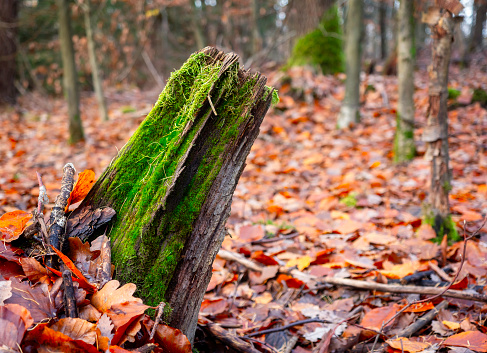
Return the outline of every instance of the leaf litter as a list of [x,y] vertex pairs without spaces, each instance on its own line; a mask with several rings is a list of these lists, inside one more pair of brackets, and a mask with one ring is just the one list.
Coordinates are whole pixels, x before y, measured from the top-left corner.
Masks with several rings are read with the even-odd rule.
[[[353,279],[365,282],[425,286],[447,286],[445,278],[453,278],[461,265],[463,244],[433,244],[434,230],[421,221],[421,205],[428,197],[429,165],[422,157],[426,148],[420,139],[425,120],[428,92],[426,76],[418,72],[415,78],[416,129],[415,134],[418,155],[409,165],[392,165],[392,152],[397,96],[397,82],[395,77],[367,76],[362,85],[384,84],[389,104],[372,91],[362,90],[362,122],[352,130],[337,131],[334,124],[345,91],[338,76],[319,76],[301,68],[294,68],[285,73],[290,78],[283,84],[279,83],[279,74],[270,73],[269,78],[280,90],[281,101],[265,119],[235,193],[228,227],[231,237],[227,237],[213,266],[213,276],[202,304],[195,346],[201,351],[224,352],[229,349],[212,338],[216,331],[210,329],[214,322],[231,335],[249,343],[258,351],[275,351],[289,345],[288,352],[345,352],[378,350],[392,352],[487,351],[484,302],[441,296],[432,300],[412,305],[398,315],[405,305],[432,296],[374,291],[327,284],[324,278]],[[81,275],[73,277],[81,322],[56,318],[62,307],[62,293],[58,276],[47,269],[41,260],[23,256],[10,242],[19,237],[37,203],[39,189],[33,174],[35,170],[42,174],[48,193],[53,195],[59,192],[62,166],[67,161],[100,174],[142,120],[157,95],[134,91],[132,98],[139,115],[125,118],[121,111],[121,100],[109,100],[111,121],[105,123],[96,120],[94,97],[84,97],[82,117],[89,137],[84,144],[61,149],[68,136],[64,120],[66,107],[56,102],[47,119],[41,118],[47,114],[24,97],[19,101],[28,113],[24,117],[16,112],[0,112],[0,123],[5,134],[0,152],[3,167],[0,173],[0,229],[4,241],[0,255],[6,263],[15,263],[17,267],[1,265],[2,328],[26,326],[14,338],[3,336],[8,347],[37,347],[41,350],[80,351],[99,351],[124,352],[124,342],[148,343],[138,340],[137,332],[150,333],[153,323],[144,312],[147,307],[133,296],[135,287],[100,280],[95,271],[101,247],[84,245],[76,239],[70,240],[73,251],[68,258]],[[450,110],[450,154],[453,179],[450,199],[453,218],[460,230],[468,235],[481,225],[487,200],[487,161],[484,147],[487,141],[487,111],[478,104],[466,104]],[[483,227],[476,238],[470,239],[466,247],[466,258],[456,284],[456,289],[483,294],[487,269],[487,227]],[[159,325],[153,340],[164,351],[191,350],[181,333]],[[449,84],[466,92],[487,80],[485,73],[479,70],[465,78],[459,69],[452,67]],[[448,304],[423,327],[404,337],[396,337],[434,310],[444,301]],[[82,199],[94,180],[90,171],[83,175],[86,182],[72,198],[73,203]],[[101,214],[84,222],[102,223],[111,216]],[[79,282],[93,284],[92,294]],[[410,283],[407,276],[423,274]]]

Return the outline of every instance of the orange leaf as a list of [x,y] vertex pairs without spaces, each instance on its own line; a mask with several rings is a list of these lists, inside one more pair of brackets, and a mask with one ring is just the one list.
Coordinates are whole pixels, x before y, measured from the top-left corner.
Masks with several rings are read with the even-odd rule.
[[[387,322],[391,318],[396,314],[400,307],[397,303],[392,305],[373,309],[367,313],[365,315],[362,320],[361,325],[367,328],[373,329],[378,331],[381,330],[383,323]],[[394,321],[393,319],[387,326],[391,325]]]
[[406,338],[403,337],[395,339],[387,340],[386,343],[393,348],[399,350],[406,352],[414,353],[423,351],[431,345],[430,343],[424,342],[420,342],[412,341]]
[[65,211],[68,209],[69,205],[74,204],[84,199],[88,193],[95,182],[95,175],[94,171],[90,170],[86,170],[80,173],[77,181],[69,197]]
[[451,346],[464,347],[477,352],[487,352],[487,335],[478,331],[468,331],[464,332],[450,336],[442,344],[446,346]]
[[434,309],[434,305],[430,302],[427,302],[423,303],[419,303],[413,304],[407,309],[403,312],[415,312],[415,313],[427,311],[433,309]]
[[76,275],[80,281],[77,281],[83,289],[85,289],[91,293],[93,293],[97,291],[97,287],[90,283],[84,276],[81,272],[68,257],[58,250],[51,245],[51,247],[64,263],[72,272],[72,273]]
[[28,221],[32,218],[32,214],[19,210],[14,211],[3,214],[0,218],[0,240],[6,242],[10,242],[19,238],[20,235],[24,229]]
[[157,341],[163,349],[165,353],[192,353],[191,345],[189,341],[185,335],[178,329],[174,328],[164,325],[158,325],[156,332],[156,337],[155,337]]
[[252,259],[267,266],[271,266],[278,265],[280,264],[272,257],[264,254],[263,251],[257,251],[253,253],[252,252],[251,257]]

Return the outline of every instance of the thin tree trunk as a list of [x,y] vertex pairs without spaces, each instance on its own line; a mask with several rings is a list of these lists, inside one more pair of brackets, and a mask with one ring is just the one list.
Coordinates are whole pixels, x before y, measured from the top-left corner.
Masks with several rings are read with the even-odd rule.
[[398,88],[399,92],[398,101],[398,109],[396,123],[396,129],[394,145],[394,158],[395,162],[404,162],[412,159],[415,155],[414,134],[414,103],[413,99],[414,89],[414,51],[413,38],[414,34],[413,17],[413,1],[407,0],[401,0],[398,15],[398,44],[397,48],[398,52]]
[[[437,7],[429,9],[429,17],[425,19],[430,26],[433,41],[432,46],[432,65],[428,68],[430,81],[429,90],[429,102],[427,122],[422,138],[427,144],[426,158],[431,161],[431,186],[429,198],[429,204],[425,209],[425,219],[427,223],[431,224],[440,238],[446,233],[452,240],[459,236],[451,219],[448,195],[451,188],[451,173],[449,167],[448,124],[447,106],[448,92],[447,88],[448,82],[448,75],[454,26],[452,15],[450,11]],[[449,0],[447,5],[458,14],[462,7],[457,0]]]
[[348,4],[348,12],[345,27],[345,50],[346,72],[345,96],[342,105],[338,119],[337,128],[349,127],[360,120],[359,107],[359,93],[361,62],[361,43],[360,45],[363,11],[363,0],[350,0]]
[[16,71],[17,34],[18,0],[2,0],[0,3],[0,65],[0,103],[15,104],[17,92],[14,83]]
[[79,107],[79,92],[76,69],[75,65],[74,52],[71,33],[71,21],[69,13],[69,6],[66,0],[57,0],[59,19],[59,33],[61,50],[63,67],[63,76],[64,94],[68,105],[69,125],[69,142],[73,144],[78,142],[84,139],[84,136]]
[[204,48],[205,44],[205,41],[203,32],[201,26],[201,19],[200,21],[201,15],[197,12],[199,12],[197,8],[196,7],[195,2],[194,0],[190,0],[191,14],[191,27],[195,36],[196,45],[198,50]]
[[84,17],[86,34],[87,38],[88,52],[90,64],[92,71],[92,77],[94,88],[95,94],[98,102],[101,119],[107,122],[108,118],[108,114],[105,100],[103,90],[101,79],[99,71],[99,67],[96,58],[96,54],[94,38],[93,28],[91,20],[91,0],[85,0],[84,5]]
[[261,50],[262,46],[262,41],[259,32],[258,20],[259,16],[259,8],[258,0],[252,0],[251,3],[252,29],[251,27],[252,34],[251,32],[252,44],[252,55],[255,55]]
[[266,77],[239,69],[238,55],[219,52],[213,48],[205,48],[202,52],[192,55],[179,71],[173,73],[153,109],[119,154],[96,183],[80,208],[110,206],[117,212],[117,220],[110,229],[113,257],[117,278],[123,282],[137,283],[138,294],[153,306],[164,300],[172,310],[168,320],[171,325],[180,329],[193,341],[199,308],[211,276],[212,264],[225,235],[225,222],[228,217],[233,193],[245,165],[246,158],[259,131],[259,127],[274,95],[273,91],[265,85]]
[[386,34],[387,36],[386,26],[386,22],[387,4],[385,0],[383,0],[379,2],[379,19],[380,33],[381,55],[381,60],[385,60],[387,57],[387,41]]
[[470,45],[470,50],[471,52],[477,49],[482,47],[483,41],[483,31],[486,20],[487,4],[487,0],[477,0],[477,9],[475,19],[475,24],[472,28],[472,31]]

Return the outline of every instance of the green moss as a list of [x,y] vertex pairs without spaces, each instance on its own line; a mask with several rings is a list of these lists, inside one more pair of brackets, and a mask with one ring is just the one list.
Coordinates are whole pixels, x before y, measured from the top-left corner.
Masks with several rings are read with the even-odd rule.
[[286,67],[311,65],[321,69],[323,74],[332,74],[343,71],[343,62],[344,56],[342,46],[342,32],[337,7],[333,5],[324,15],[317,29],[314,30],[298,39],[295,45],[291,56]]
[[273,106],[279,103],[280,99],[278,93],[277,89],[276,91],[275,89],[272,93],[273,97],[272,95],[272,101],[271,103]]
[[439,215],[435,215],[429,208],[429,206],[425,206],[427,210],[423,212],[423,222],[432,226],[438,236],[431,241],[439,244],[443,239],[444,235],[447,234],[447,238],[450,244],[454,242],[460,241],[462,239],[457,230],[456,225],[449,214],[448,217],[444,218]]
[[[228,145],[235,141],[251,110],[254,87],[257,81],[255,76],[239,87],[238,62],[220,74],[221,61],[215,61],[202,52],[192,55],[181,69],[173,73],[154,107],[105,173],[108,177],[102,178],[109,200],[119,215],[110,233],[113,250],[113,261],[117,267],[117,278],[124,282],[132,282],[138,285],[139,293],[152,306],[164,300],[164,296],[187,239],[191,233],[193,224],[223,163],[223,153]],[[198,170],[190,170],[184,163],[186,154],[193,146],[195,140],[209,115],[216,129],[206,132],[210,136],[202,141],[203,145],[199,147],[201,162],[192,164],[198,166]],[[212,114],[213,110],[207,99],[211,93],[211,102],[221,101],[216,105],[217,115]],[[175,179],[176,172],[184,176]],[[165,199],[170,191],[172,197]]]
[[124,114],[134,112],[136,111],[136,108],[132,106],[128,105],[124,106],[123,106],[120,108],[122,113]]
[[485,90],[478,88],[477,88],[473,90],[472,102],[478,102],[483,106],[487,106],[487,93]]
[[416,154],[416,150],[414,142],[414,131],[407,127],[406,123],[401,121],[399,113],[397,113],[396,118],[396,128],[393,147],[394,153],[393,159],[394,163],[400,163],[409,161],[413,159]]
[[345,197],[340,200],[340,203],[342,203],[349,207],[356,207],[358,201],[357,199],[357,195],[355,192],[351,192]]
[[448,88],[448,99],[452,99],[455,100],[460,96],[461,92],[462,91],[449,87]]

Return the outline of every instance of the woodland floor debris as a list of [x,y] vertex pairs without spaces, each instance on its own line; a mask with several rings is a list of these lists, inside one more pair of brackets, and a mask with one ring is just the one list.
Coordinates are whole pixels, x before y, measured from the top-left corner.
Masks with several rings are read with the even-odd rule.
[[[421,204],[428,191],[429,164],[421,158],[426,148],[419,140],[424,124],[428,97],[426,75],[420,71],[415,75],[416,139],[418,155],[410,165],[393,166],[391,156],[397,97],[396,79],[392,77],[367,76],[361,88],[363,122],[354,130],[338,132],[334,126],[344,92],[339,77],[317,76],[303,69],[288,71],[289,80],[280,87],[281,102],[263,122],[261,134],[253,148],[233,201],[231,218],[227,224],[230,233],[223,245],[223,250],[239,254],[259,264],[261,272],[252,271],[237,262],[217,257],[211,282],[200,312],[202,317],[219,325],[226,333],[241,337],[263,330],[317,317],[324,322],[310,322],[252,338],[276,347],[297,336],[294,353],[310,352],[330,336],[329,351],[351,352],[374,347],[396,352],[415,352],[420,345],[432,352],[462,347],[475,351],[486,351],[484,305],[470,300],[446,298],[412,307],[383,329],[382,323],[395,315],[407,301],[419,299],[419,295],[356,290],[341,286],[330,286],[315,293],[306,282],[280,270],[285,268],[320,278],[327,276],[376,283],[392,282],[419,271],[430,271],[432,262],[453,277],[459,268],[463,243],[438,245],[428,241],[435,236],[430,227],[420,224]],[[89,118],[97,113],[93,97],[85,97],[83,116],[89,138],[86,144],[65,149],[57,146],[68,137],[62,117],[66,108],[57,99],[50,102],[54,108],[48,113],[26,97],[21,99],[22,114],[12,111],[0,113],[1,135],[0,209],[2,213],[16,209],[31,210],[37,207],[38,184],[34,174],[36,170],[42,174],[49,196],[54,197],[59,191],[62,167],[69,160],[80,170],[92,168],[98,176],[143,118],[136,114],[127,119],[120,109],[129,102],[139,113],[147,112],[156,95],[133,91],[133,99],[126,93],[107,92],[109,97],[124,96],[121,100],[108,99],[111,121],[104,123]],[[461,230],[465,219],[468,235],[480,225],[487,202],[487,112],[479,103],[473,103],[450,110],[450,152],[453,181],[450,199],[454,221]],[[482,228],[478,237],[467,242],[465,263],[454,290],[469,292],[485,285],[487,276],[487,229]],[[478,66],[465,71],[452,66],[449,85],[463,92],[487,87],[487,76]],[[223,352],[227,349],[202,327],[198,332],[196,346],[202,352]],[[357,320],[335,327],[357,307],[364,309]],[[364,89],[369,85],[383,84],[387,92],[389,107],[385,107],[382,92]],[[432,317],[427,326],[417,329],[414,325],[430,313]],[[430,285],[444,281],[432,271],[426,278]],[[269,347],[249,340],[254,349],[271,351]],[[408,329],[414,330],[401,340],[393,340]],[[270,85],[279,86],[270,75]],[[36,295],[42,296],[41,288],[36,288]],[[266,239],[283,238],[270,243]],[[385,335],[377,336],[382,327]]]

